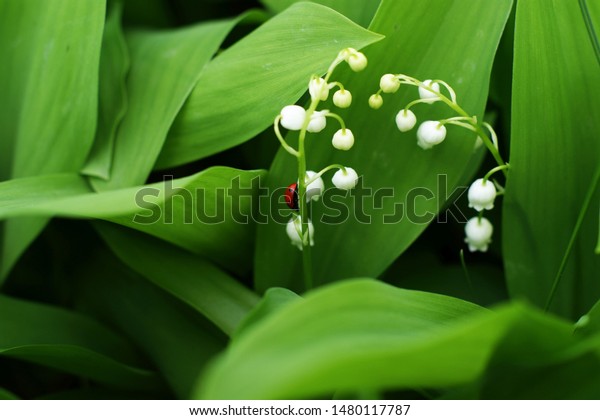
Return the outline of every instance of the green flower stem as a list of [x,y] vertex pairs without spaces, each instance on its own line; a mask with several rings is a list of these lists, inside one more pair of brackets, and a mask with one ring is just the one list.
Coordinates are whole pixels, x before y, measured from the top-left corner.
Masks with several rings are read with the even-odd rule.
[[340,169],[346,173],[346,167],[342,165],[338,164],[331,164],[317,173],[307,184],[308,185],[314,181],[316,179],[320,177],[328,171],[334,169]]
[[499,171],[502,170],[508,169],[510,166],[509,164],[504,164],[506,165],[501,165],[496,167],[492,169],[484,176],[483,180],[483,184],[485,184],[485,182],[487,182],[490,177],[490,176]]
[[294,156],[298,157],[298,151],[297,151],[286,142],[281,134],[279,127],[279,123],[281,119],[281,116],[279,116],[275,119],[274,126],[274,131],[283,148],[289,153]]
[[344,131],[345,133],[346,127],[344,120],[338,115],[334,113],[328,112],[329,113],[325,114],[325,117],[330,117],[335,119],[339,122],[341,127]]

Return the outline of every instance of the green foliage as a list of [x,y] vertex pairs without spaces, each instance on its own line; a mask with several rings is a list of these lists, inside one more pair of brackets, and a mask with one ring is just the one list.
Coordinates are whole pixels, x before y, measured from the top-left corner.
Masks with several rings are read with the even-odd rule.
[[[518,4],[516,18],[515,51],[513,81],[513,110],[510,159],[511,175],[507,184],[504,212],[504,251],[507,281],[512,295],[523,297],[543,307],[549,298],[553,284],[558,277],[559,284],[552,302],[553,311],[574,319],[586,313],[598,299],[600,288],[597,274],[600,270],[600,259],[594,253],[598,220],[594,211],[588,211],[572,249],[567,249],[579,214],[588,210],[583,207],[585,196],[592,193],[592,204],[600,201],[598,182],[600,175],[600,144],[596,135],[600,130],[600,103],[595,92],[600,91],[600,74],[597,61],[580,10],[566,1],[553,1],[551,8],[546,1],[529,0]],[[568,261],[563,272],[558,271],[564,258]]]
[[[600,116],[600,2],[587,0],[499,0],[492,2],[461,0],[266,0],[251,2],[202,0],[0,0],[0,261],[0,399],[336,398],[395,397],[511,399],[600,398],[600,293],[599,272]],[[385,193],[373,200],[356,188],[344,196],[331,187],[310,209],[315,232],[311,266],[316,290],[304,291],[300,251],[291,245],[284,226],[294,212],[283,203],[282,190],[298,180],[298,162],[282,151],[271,126],[284,105],[306,104],[310,76],[324,74],[337,54],[346,47],[363,51],[370,65],[356,74],[343,61],[333,74],[353,95],[352,107],[338,110],[328,101],[320,105],[340,114],[357,139],[352,150],[343,152],[331,148],[335,119],[321,133],[307,135],[305,147],[309,171],[335,163],[351,166],[361,177],[360,186]],[[416,145],[415,130],[401,134],[393,120],[398,110],[417,97],[417,90],[403,84],[397,95],[384,95],[384,106],[377,112],[366,105],[383,75],[390,72],[449,82],[466,112],[492,124],[498,133],[501,155],[511,157],[507,177],[494,173],[501,195],[486,216],[494,224],[494,238],[487,255],[468,254],[460,215],[475,216],[465,197],[451,197],[452,191],[484,176],[494,163],[475,144],[475,133],[451,126],[444,143],[424,152]],[[414,106],[420,122],[448,117],[447,107],[439,103]],[[334,215],[342,207],[340,224],[322,219]],[[292,148],[299,136],[282,133]]]

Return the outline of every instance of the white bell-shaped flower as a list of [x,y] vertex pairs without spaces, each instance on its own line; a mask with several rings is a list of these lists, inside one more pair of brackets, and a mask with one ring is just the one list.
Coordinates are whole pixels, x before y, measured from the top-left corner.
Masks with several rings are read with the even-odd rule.
[[353,147],[354,141],[354,136],[351,130],[346,128],[347,129],[340,129],[333,135],[332,142],[333,147],[339,150],[343,150],[346,151]]
[[380,80],[380,86],[381,90],[385,93],[395,93],[399,88],[401,84],[397,77],[392,74],[384,74]]
[[465,232],[466,236],[465,241],[468,245],[470,251],[473,252],[477,251],[486,252],[491,241],[493,230],[493,226],[489,220],[485,218],[474,217],[468,221],[465,227]]
[[[432,103],[441,99],[434,93],[421,86],[419,86],[418,90],[420,98],[424,100],[424,102],[428,103]],[[430,79],[423,81],[423,85],[424,85],[430,88],[434,91],[438,93],[440,92],[440,88],[439,83],[435,82],[434,84]]]
[[417,133],[418,145],[425,150],[429,149],[436,145],[440,143],[445,139],[446,135],[446,130],[445,126],[441,125],[439,121],[424,121],[419,127]]
[[[291,219],[290,219],[286,226],[286,232],[291,241],[292,245],[296,246],[299,250],[303,250],[303,242],[301,234],[302,228],[302,221],[300,216],[295,216]],[[308,219],[308,234],[309,242],[310,246],[314,246],[314,227],[311,221]]]
[[354,188],[358,182],[358,176],[355,170],[349,167],[344,168],[337,171],[332,178],[332,183],[338,188],[344,190],[349,190]]
[[395,119],[398,129],[402,132],[406,132],[412,129],[415,125],[417,120],[415,114],[410,110],[403,109],[398,112]]
[[323,130],[326,126],[326,114],[330,111],[326,110],[316,111],[311,115],[310,121],[307,127],[307,131],[313,133],[317,133]]
[[374,94],[369,97],[368,103],[371,108],[376,110],[380,108],[383,104],[383,99],[381,95],[377,94]]
[[355,72],[359,72],[365,69],[368,64],[368,60],[364,54],[353,49],[348,56],[346,60],[350,68]]
[[306,188],[306,201],[308,202],[311,200],[318,201],[321,195],[323,194],[325,186],[324,187],[324,182],[320,176],[316,178],[317,173],[313,171],[306,171],[305,183],[307,183]]
[[327,100],[329,93],[329,88],[326,82],[323,78],[319,77],[312,77],[309,83],[309,92],[312,99],[314,100],[319,99],[317,100],[323,101]]
[[352,95],[350,91],[343,89],[339,89],[341,90],[336,91],[333,96],[333,102],[337,107],[342,108],[349,108],[352,102]]
[[486,181],[482,178],[474,181],[468,191],[469,207],[473,208],[477,211],[490,210],[494,207],[494,202],[497,192],[494,183],[489,180]]
[[301,130],[305,120],[306,114],[306,110],[298,105],[288,105],[283,108],[280,113],[281,117],[281,125],[286,129],[294,131]]

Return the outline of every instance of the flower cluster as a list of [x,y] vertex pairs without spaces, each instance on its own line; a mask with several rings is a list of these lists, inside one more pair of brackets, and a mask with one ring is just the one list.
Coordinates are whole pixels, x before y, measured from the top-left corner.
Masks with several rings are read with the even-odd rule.
[[[490,221],[482,216],[483,210],[492,210],[496,196],[500,194],[497,190],[495,183],[488,179],[492,174],[500,170],[506,172],[509,166],[502,159],[499,153],[496,133],[488,123],[479,124],[476,117],[468,115],[458,104],[456,94],[449,84],[441,80],[421,80],[402,74],[384,74],[380,80],[380,90],[369,97],[369,106],[374,109],[378,109],[384,104],[382,93],[396,93],[403,84],[417,87],[419,98],[409,103],[395,115],[395,122],[400,132],[407,132],[413,129],[417,123],[417,117],[411,108],[418,104],[432,104],[438,102],[442,102],[458,115],[437,121],[426,120],[420,123],[416,133],[417,145],[425,150],[431,149],[444,141],[447,134],[446,125],[453,125],[465,128],[476,134],[475,149],[485,144],[499,164],[489,172],[484,177],[473,182],[468,192],[469,206],[479,212],[478,216],[471,218],[465,226],[466,242],[471,252],[477,251],[486,252],[491,241],[493,230],[493,226]],[[442,93],[442,87],[447,91],[448,95]]]
[[[306,166],[305,143],[306,133],[319,133],[327,127],[327,118],[334,119],[339,123],[340,127],[333,135],[331,142],[335,149],[346,151],[353,147],[355,140],[354,135],[341,117],[327,109],[316,110],[321,102],[327,101],[330,95],[330,91],[335,89],[332,98],[333,105],[339,108],[349,108],[352,103],[352,94],[339,81],[330,81],[331,74],[340,63],[346,62],[353,71],[362,71],[367,65],[367,59],[364,54],[352,48],[346,48],[340,52],[323,77],[314,74],[310,79],[308,85],[311,101],[307,109],[297,105],[286,105],[275,119],[274,126],[275,133],[283,148],[298,160],[298,181],[290,185],[286,191],[286,201],[290,207],[298,212],[293,215],[286,227],[287,234],[294,246],[301,250],[314,245],[314,227],[308,215],[307,203],[318,200],[324,190],[323,174],[332,169],[337,169],[332,178],[333,185],[339,189],[348,190],[355,187],[359,178],[357,173],[354,169],[337,164],[330,165],[318,172],[307,170]],[[298,131],[298,150],[291,147],[285,140],[280,132],[279,125],[290,131]]]

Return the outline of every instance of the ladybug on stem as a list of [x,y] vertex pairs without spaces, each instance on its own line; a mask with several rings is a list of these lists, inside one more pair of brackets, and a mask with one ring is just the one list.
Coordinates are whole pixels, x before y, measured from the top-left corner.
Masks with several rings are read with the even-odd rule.
[[299,209],[298,198],[298,184],[296,183],[292,183],[286,188],[285,195],[284,194],[286,204],[293,210],[297,210]]

